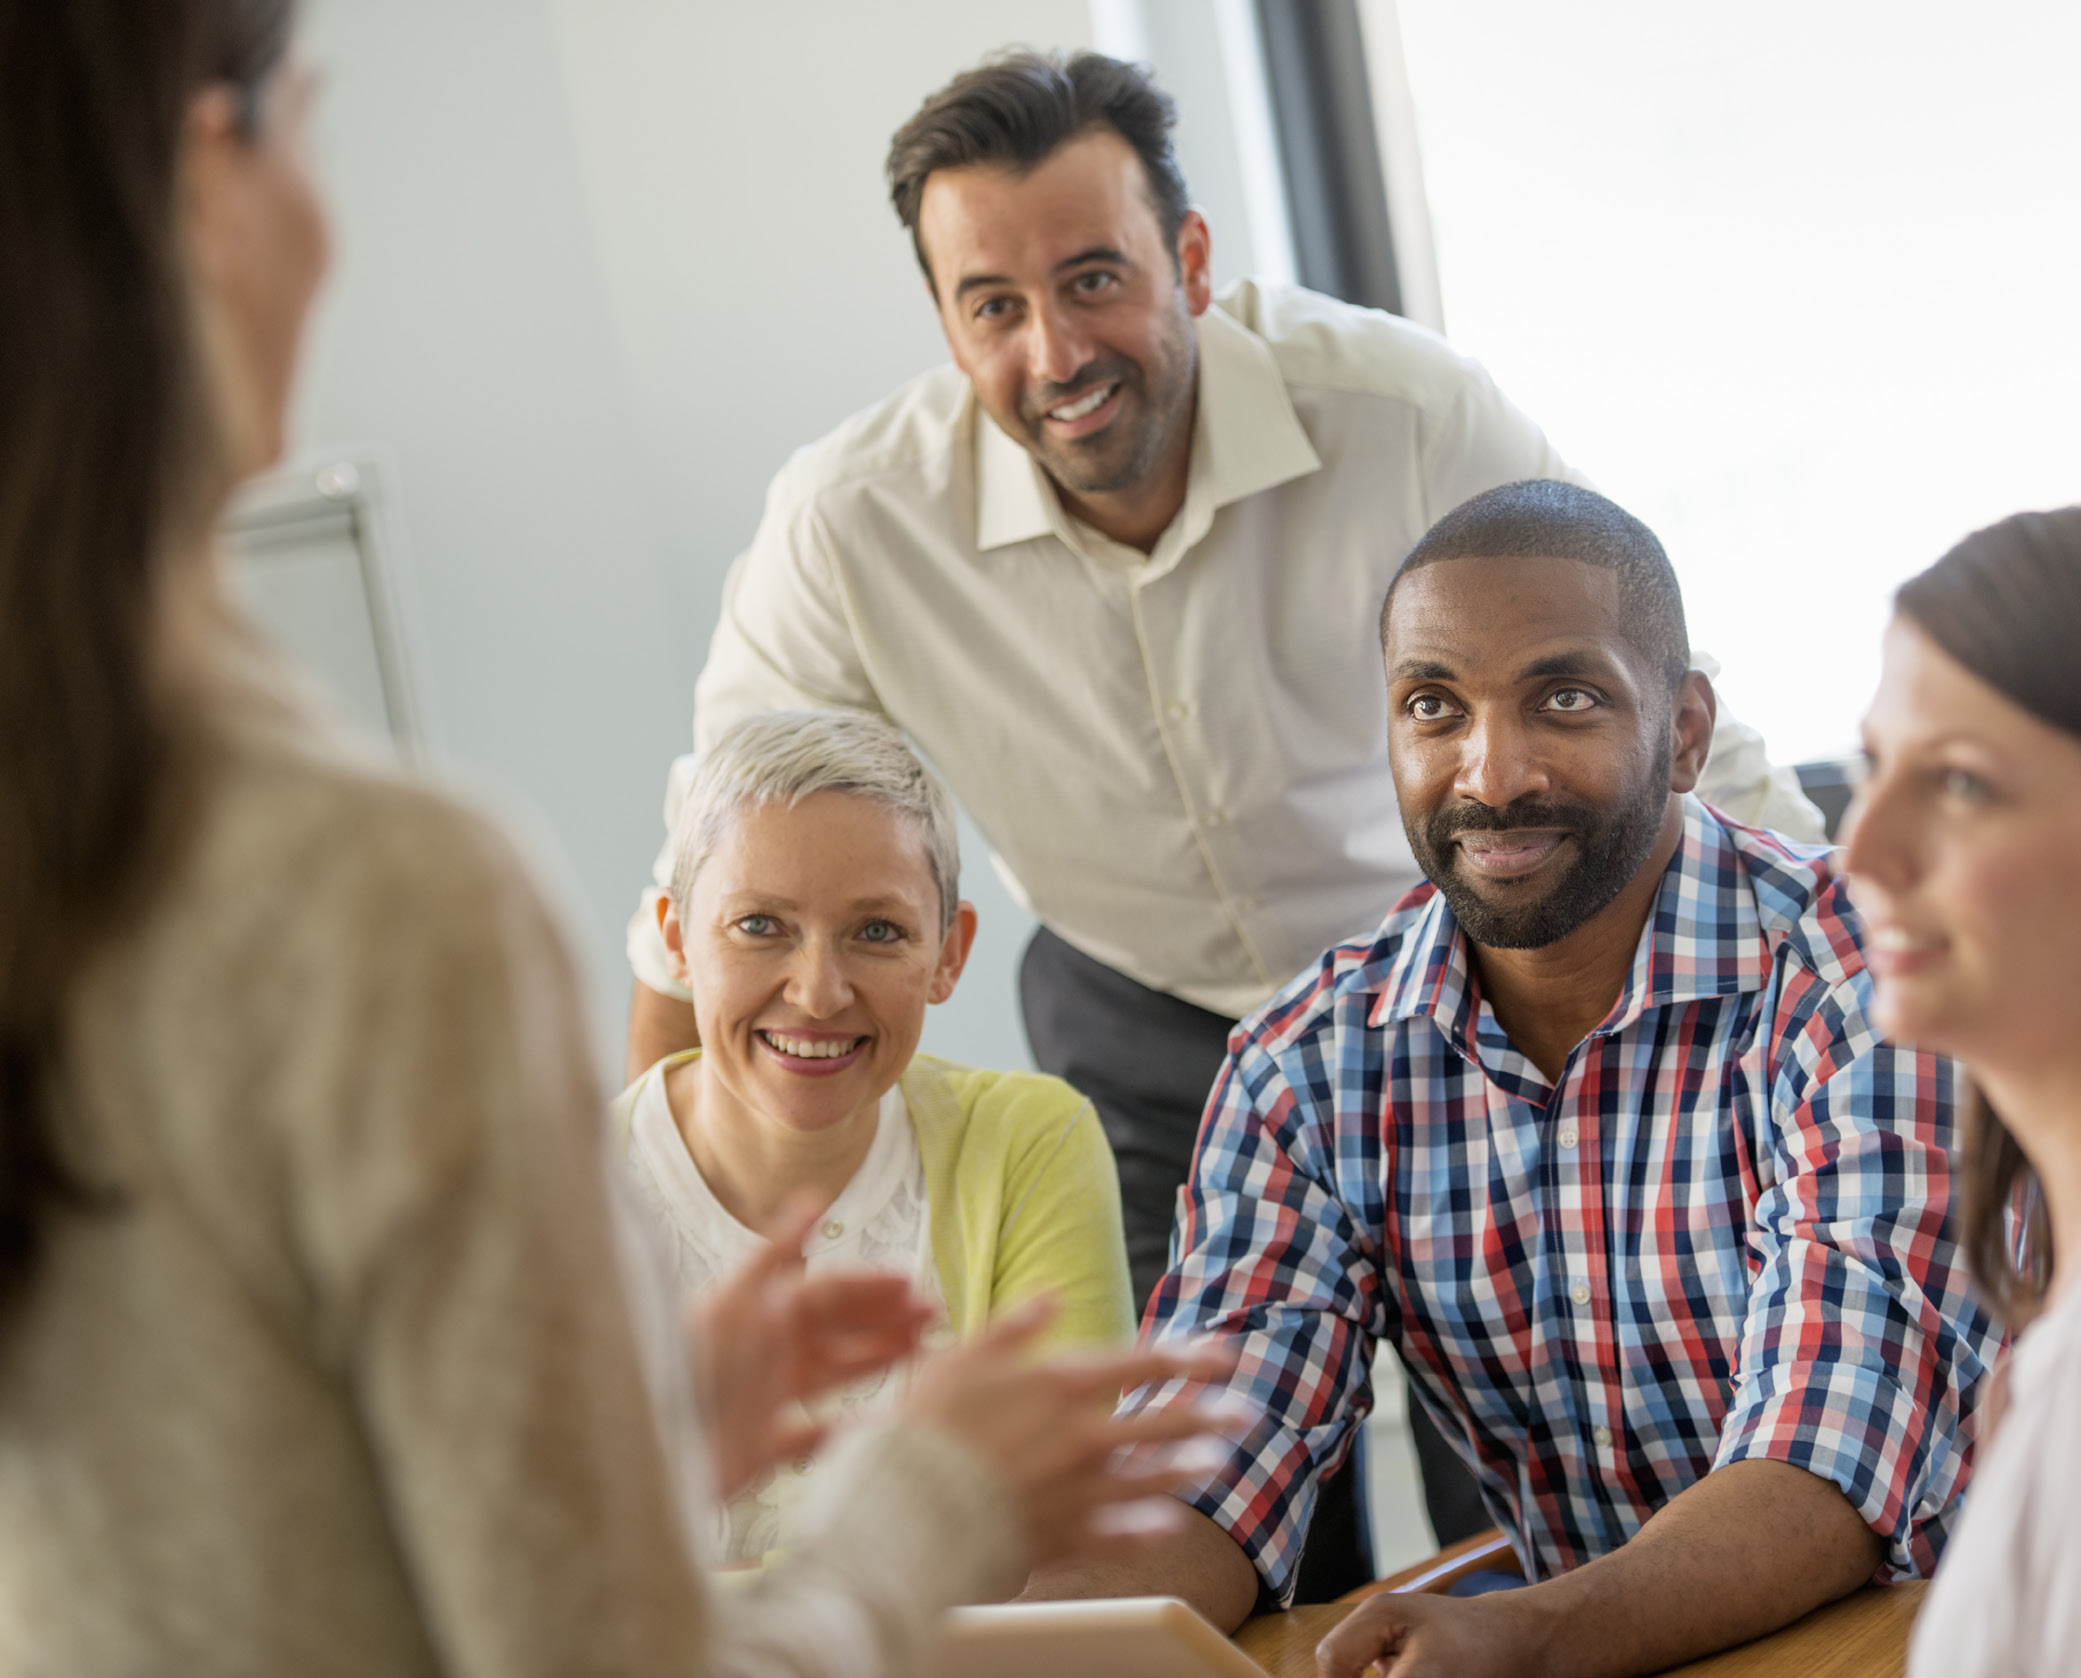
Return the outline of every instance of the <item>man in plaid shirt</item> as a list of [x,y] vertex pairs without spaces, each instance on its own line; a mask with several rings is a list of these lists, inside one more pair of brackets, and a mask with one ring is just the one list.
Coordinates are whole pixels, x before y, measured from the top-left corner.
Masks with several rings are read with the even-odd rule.
[[[1374,1597],[1323,1645],[1324,1672],[1633,1672],[1657,1669],[1767,1632],[1872,1578],[1924,1576],[1935,1562],[1969,1476],[1973,1399],[2000,1337],[1971,1299],[1947,1223],[1954,1073],[1946,1061],[1881,1044],[1870,1026],[1860,927],[1826,851],[1732,824],[1692,797],[1716,702],[1690,660],[1677,582],[1653,533],[1592,491],[1540,481],[1495,489],[1446,516],[1407,558],[1382,612],[1394,773],[1406,831],[1427,877],[1372,937],[1336,947],[1236,1030],[1207,1112],[1167,1275],[1150,1304],[1146,1333],[1223,1336],[1239,1354],[1231,1389],[1262,1414],[1218,1468],[1185,1489],[1186,1530],[1131,1559],[1042,1577],[1033,1595],[1177,1593],[1231,1627],[1263,1600],[1289,1601],[1319,1477],[1343,1459],[1370,1404],[1368,1365],[1383,1339],[1402,1353],[1416,1393],[1473,1470],[1532,1587],[1479,1598]],[[1128,1408],[1178,1402],[1182,1388],[1132,1394]]]

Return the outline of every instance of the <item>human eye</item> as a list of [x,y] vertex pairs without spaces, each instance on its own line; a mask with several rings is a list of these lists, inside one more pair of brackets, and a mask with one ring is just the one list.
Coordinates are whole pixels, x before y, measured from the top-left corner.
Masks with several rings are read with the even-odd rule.
[[901,927],[889,920],[877,918],[866,923],[861,929],[860,935],[863,941],[873,944],[892,944],[902,941],[906,935]]
[[1412,719],[1421,722],[1442,720],[1456,714],[1456,709],[1446,697],[1435,692],[1426,691],[1412,695],[1405,703],[1405,710]]
[[1581,714],[1595,709],[1603,703],[1601,695],[1589,688],[1580,686],[1564,686],[1552,691],[1543,703],[1543,708],[1559,714]]
[[755,938],[770,937],[779,931],[779,925],[775,917],[760,912],[738,917],[734,924],[735,929]]
[[1097,295],[1116,286],[1119,282],[1117,276],[1107,270],[1090,270],[1077,274],[1071,281],[1072,289],[1085,296]]
[[1009,319],[1015,308],[1014,300],[1006,295],[985,297],[974,309],[975,319],[993,324],[1000,324]]
[[1984,804],[1993,797],[1993,788],[1984,778],[1968,770],[1954,765],[1937,769],[1936,780],[1938,790],[1947,798],[1966,804]]

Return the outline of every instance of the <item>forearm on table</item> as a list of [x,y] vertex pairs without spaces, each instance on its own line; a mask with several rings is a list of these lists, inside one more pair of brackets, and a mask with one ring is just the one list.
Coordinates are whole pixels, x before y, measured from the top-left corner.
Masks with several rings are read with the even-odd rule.
[[1652,1672],[1765,1635],[1869,1581],[1883,1558],[1884,1545],[1837,1486],[1803,1469],[1775,1461],[1745,1459],[1714,1471],[1659,1511],[1620,1550],[1537,1587],[1491,1600],[1541,1619],[1542,1674],[1614,1675]]
[[1258,1597],[1258,1574],[1240,1546],[1217,1524],[1199,1511],[1185,1508],[1185,1526],[1178,1532],[1145,1541],[1124,1555],[1049,1567],[1032,1575],[1020,1600],[1086,1599],[1154,1595],[1180,1597],[1222,1631],[1235,1631],[1252,1612]]

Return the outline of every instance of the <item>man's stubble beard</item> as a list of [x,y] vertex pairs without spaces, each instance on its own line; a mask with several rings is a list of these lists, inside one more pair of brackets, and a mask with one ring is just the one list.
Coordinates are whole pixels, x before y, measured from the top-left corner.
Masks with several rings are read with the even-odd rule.
[[[1056,387],[1046,398],[1021,402],[1018,418],[1030,452],[1056,484],[1078,498],[1117,493],[1131,488],[1153,471],[1180,426],[1189,422],[1192,410],[1197,342],[1181,292],[1156,356],[1148,367],[1112,352],[1093,359],[1069,385]],[[1083,393],[1116,380],[1122,385],[1122,412],[1109,426],[1089,440],[1059,441],[1049,435],[1044,414]]]
[[[1421,828],[1405,819],[1405,833],[1424,875],[1436,885],[1466,936],[1475,944],[1494,949],[1540,949],[1567,937],[1609,905],[1639,872],[1659,837],[1668,806],[1673,731],[1666,722],[1648,774],[1631,794],[1609,812],[1577,801],[1517,800],[1497,810],[1475,804],[1439,810]],[[1537,901],[1500,906],[1482,898],[1457,869],[1453,837],[1462,832],[1538,828],[1559,829],[1573,836],[1577,858]]]

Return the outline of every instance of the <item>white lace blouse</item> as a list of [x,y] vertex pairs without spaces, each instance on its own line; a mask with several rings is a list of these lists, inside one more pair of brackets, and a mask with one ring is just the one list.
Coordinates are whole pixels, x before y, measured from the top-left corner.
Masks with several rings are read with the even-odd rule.
[[[929,1209],[922,1156],[900,1087],[891,1087],[880,1103],[876,1134],[865,1159],[809,1237],[806,1249],[808,1271],[889,1270],[906,1275],[939,1310],[944,1324],[944,1299],[931,1246]],[[669,1234],[677,1276],[688,1293],[699,1292],[747,1262],[762,1240],[722,1207],[696,1165],[670,1113],[663,1076],[646,1077],[631,1114],[629,1152],[638,1193]],[[718,1554],[724,1565],[754,1563],[799,1541],[798,1510],[818,1465],[806,1455],[778,1469],[718,1511]],[[883,1372],[832,1395],[818,1410],[850,1421],[884,1409],[902,1392],[903,1373]],[[927,1339],[944,1339],[943,1327]]]

